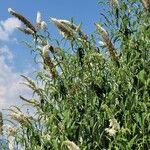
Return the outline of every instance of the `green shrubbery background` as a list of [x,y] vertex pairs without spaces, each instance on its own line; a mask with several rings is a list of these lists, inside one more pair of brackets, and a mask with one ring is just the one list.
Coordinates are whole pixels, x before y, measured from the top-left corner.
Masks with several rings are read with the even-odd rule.
[[[73,29],[74,21],[71,26],[63,24],[64,28],[59,26],[58,22],[52,18],[51,19],[54,24],[61,31],[65,37],[62,41],[53,42],[52,37],[49,38],[49,34],[48,29],[40,29],[40,31],[34,31],[29,33],[33,38],[35,42],[25,43],[30,47],[42,60],[44,68],[37,70],[36,76],[36,80],[32,80],[24,76],[26,85],[31,88],[36,96],[31,99],[27,99],[21,96],[20,98],[35,108],[35,114],[30,117],[24,114],[17,106],[10,109],[10,116],[13,128],[16,123],[18,126],[11,136],[15,137],[16,144],[22,145],[27,150],[36,149],[47,150],[51,149],[55,150],[66,149],[65,144],[69,149],[69,144],[74,144],[69,141],[75,142],[81,150],[90,150],[111,149],[126,150],[131,149],[146,150],[150,149],[150,59],[150,14],[149,7],[146,7],[146,0],[142,7],[142,2],[137,0],[126,0],[118,2],[113,0],[110,2],[99,1],[99,6],[105,7],[107,11],[103,14],[101,13],[100,18],[103,18],[103,21],[96,24],[97,29],[93,35],[87,35],[82,31],[80,26]],[[67,48],[62,46],[65,40],[67,43]],[[102,46],[97,45],[97,41],[102,41]],[[46,50],[49,49],[49,56],[48,54]],[[43,43],[39,43],[39,38]],[[41,81],[40,85],[36,84]],[[25,25],[30,28],[28,24]],[[108,36],[106,32],[110,34]]]

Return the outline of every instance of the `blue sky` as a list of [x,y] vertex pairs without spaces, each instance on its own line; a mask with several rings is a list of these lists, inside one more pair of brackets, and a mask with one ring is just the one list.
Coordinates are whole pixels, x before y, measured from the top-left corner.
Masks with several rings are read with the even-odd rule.
[[10,105],[11,104],[15,104],[19,103],[18,95],[22,94],[25,95],[31,95],[30,91],[26,88],[19,84],[21,81],[20,74],[24,74],[31,75],[35,67],[35,66],[32,60],[33,56],[30,55],[30,50],[20,43],[22,41],[28,39],[26,36],[15,29],[15,25],[20,25],[20,23],[9,14],[7,10],[10,8],[19,12],[25,16],[35,25],[37,11],[40,11],[42,15],[42,19],[48,23],[50,32],[56,39],[58,35],[57,29],[53,25],[49,23],[48,18],[52,17],[60,19],[69,19],[72,17],[74,18],[74,22],[78,24],[81,22],[84,23],[82,27],[85,32],[89,34],[93,33],[95,29],[94,22],[98,22],[100,18],[99,17],[100,8],[98,4],[98,0],[42,0],[23,0],[25,1],[17,0],[1,0],[0,3],[0,109]]

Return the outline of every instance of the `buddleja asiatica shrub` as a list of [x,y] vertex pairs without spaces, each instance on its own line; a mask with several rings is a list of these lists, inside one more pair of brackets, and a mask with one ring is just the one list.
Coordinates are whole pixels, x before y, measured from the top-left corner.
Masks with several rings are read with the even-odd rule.
[[[140,1],[136,0],[125,0],[123,1],[112,0],[108,1],[99,1],[100,7],[105,8],[105,12],[100,12],[100,19],[103,19],[99,23],[95,23],[96,29],[94,35],[87,35],[81,30],[81,25],[77,25],[72,21],[63,20],[52,18],[48,20],[56,26],[64,38],[62,41],[52,39],[48,30],[47,25],[44,21],[41,21],[41,15],[38,11],[37,15],[36,26],[32,25],[25,17],[9,8],[9,13],[16,17],[23,22],[26,28],[17,28],[32,38],[33,42],[26,42],[27,46],[38,55],[39,60],[42,60],[42,67],[37,72],[35,80],[22,76],[25,80],[25,84],[33,90],[35,97],[28,99],[22,96],[19,97],[34,108],[35,112],[33,116],[23,113],[21,109],[15,106],[10,108],[10,119],[13,127],[9,127],[9,131],[10,136],[14,137],[15,142],[23,147],[27,150],[36,149],[46,150],[50,149],[57,150],[69,148],[71,150],[87,150],[112,149],[127,150],[133,149],[146,150],[150,149],[150,57],[150,0],[144,0]],[[64,41],[66,41],[66,45],[64,47]],[[100,46],[96,43],[100,42]],[[40,81],[40,85],[36,84]]]

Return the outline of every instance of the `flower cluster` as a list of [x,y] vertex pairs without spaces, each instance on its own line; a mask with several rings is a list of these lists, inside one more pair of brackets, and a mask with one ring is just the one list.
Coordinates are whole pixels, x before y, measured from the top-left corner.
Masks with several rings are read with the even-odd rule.
[[116,133],[120,128],[120,127],[116,119],[114,118],[109,120],[110,124],[109,123],[109,128],[106,128],[105,130],[110,136],[114,136]]
[[67,140],[68,141],[64,141],[63,144],[67,146],[69,150],[80,150],[80,149],[74,142]]

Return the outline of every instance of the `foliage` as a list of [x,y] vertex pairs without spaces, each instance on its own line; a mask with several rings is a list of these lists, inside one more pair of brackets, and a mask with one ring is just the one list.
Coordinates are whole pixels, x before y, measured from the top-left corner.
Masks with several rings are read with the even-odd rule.
[[[26,85],[31,88],[36,97],[31,99],[27,99],[21,96],[19,97],[35,109],[34,115],[25,114],[17,107],[10,108],[10,119],[13,126],[17,125],[16,133],[10,135],[15,137],[16,144],[22,145],[27,150],[35,149],[48,150],[54,150],[67,149],[68,143],[75,147],[82,150],[115,149],[127,150],[128,149],[150,149],[150,71],[150,13],[148,8],[142,6],[141,1],[135,0],[131,0],[117,1],[111,0],[111,2],[100,1],[99,3],[106,11],[105,13],[101,12],[101,22],[96,24],[96,30],[93,35],[87,36],[81,29],[81,25],[78,26],[74,24],[73,20],[69,21],[50,18],[50,20],[58,29],[64,37],[61,41],[53,40],[48,31],[46,25],[42,28],[40,16],[38,11],[38,21],[36,27],[25,22],[27,29],[19,29],[23,32],[32,36],[33,42],[25,44],[35,52],[42,62],[43,67],[37,71],[36,80],[23,76]],[[104,45],[97,46],[99,40]],[[21,19],[19,14],[19,18],[22,22],[26,19]],[[39,81],[42,84],[38,85]],[[66,45],[64,47],[64,40]]]

